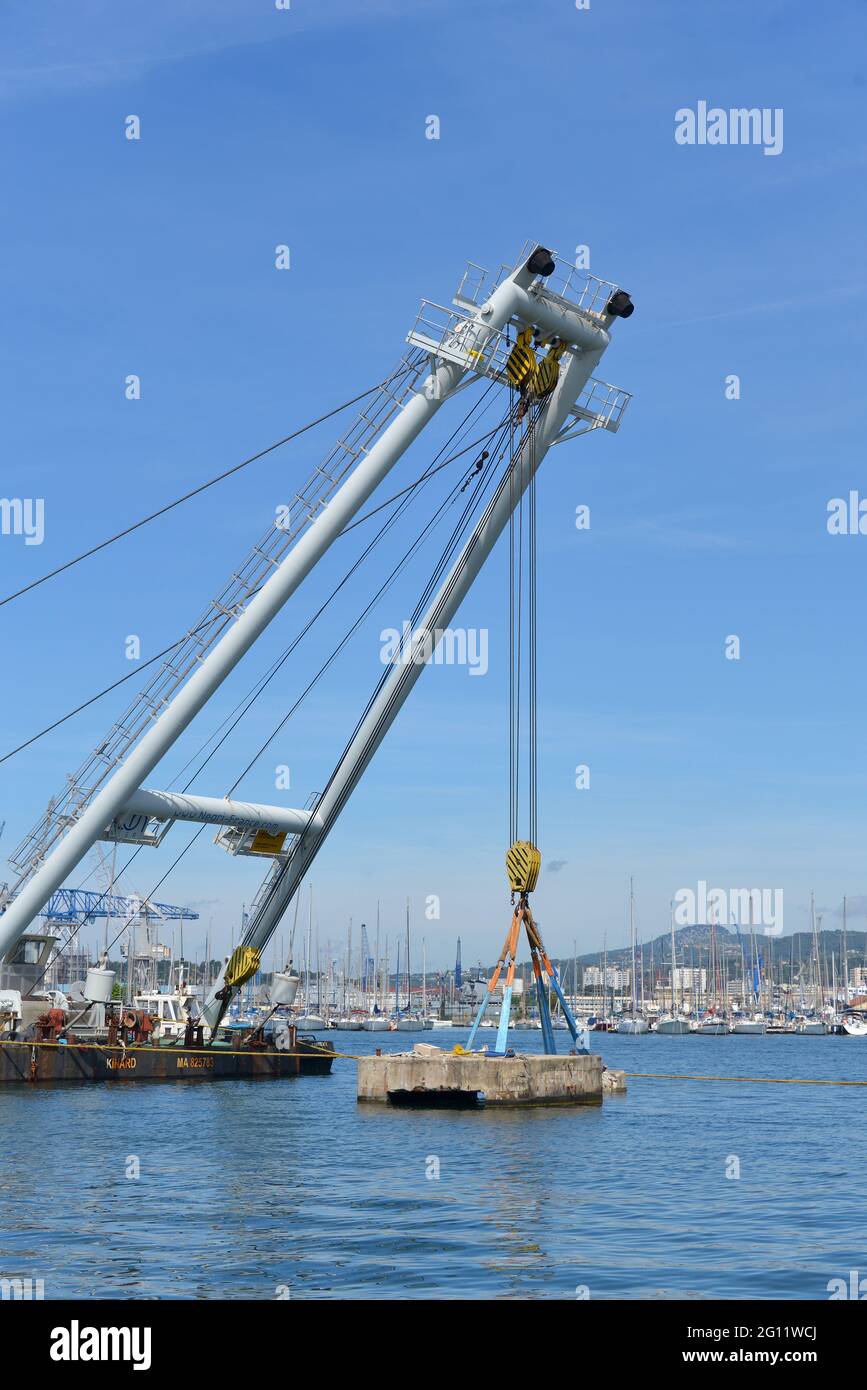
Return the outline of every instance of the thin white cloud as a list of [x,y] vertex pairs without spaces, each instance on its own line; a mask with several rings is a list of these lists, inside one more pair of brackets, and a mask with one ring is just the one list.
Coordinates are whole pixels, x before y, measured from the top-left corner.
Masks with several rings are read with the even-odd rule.
[[[82,0],[73,8],[59,0],[43,0],[39,5],[21,4],[8,7],[0,20],[0,45],[7,61],[0,69],[0,101],[28,100],[65,91],[129,82],[160,66],[180,63],[234,49],[290,41],[301,36],[338,27],[352,29],[407,17],[406,4],[393,0],[293,0],[290,10],[278,10],[272,1],[255,10],[247,0],[185,0],[184,6],[155,0],[146,5],[118,5],[115,0]],[[433,0],[415,0],[413,11],[432,7]]]
[[728,319],[814,308],[827,308],[829,303],[862,297],[867,291],[867,283],[826,289],[815,295],[746,304],[742,306],[684,319],[656,321],[643,327],[640,331],[642,335],[668,328],[679,328]]

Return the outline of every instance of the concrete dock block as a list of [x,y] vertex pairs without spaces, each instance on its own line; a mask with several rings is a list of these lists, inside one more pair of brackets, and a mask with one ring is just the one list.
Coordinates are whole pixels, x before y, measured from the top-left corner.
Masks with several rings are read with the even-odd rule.
[[600,1104],[603,1097],[602,1058],[591,1055],[522,1055],[511,1057],[492,1057],[481,1054],[444,1053],[432,1045],[419,1044],[410,1052],[360,1058],[358,1062],[357,1100],[400,1105],[454,1105],[482,1103],[488,1105]]
[[617,1069],[606,1068],[602,1074],[603,1090],[605,1094],[625,1094],[627,1090],[626,1075],[625,1071]]

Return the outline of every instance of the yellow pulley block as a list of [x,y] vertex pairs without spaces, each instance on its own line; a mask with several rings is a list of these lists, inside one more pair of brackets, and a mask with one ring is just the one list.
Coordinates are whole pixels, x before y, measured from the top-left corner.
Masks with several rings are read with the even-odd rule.
[[549,347],[547,354],[536,366],[532,374],[530,382],[530,389],[537,398],[543,398],[552,392],[559,378],[560,362],[566,347],[566,343],[560,342]]
[[537,366],[537,360],[532,346],[533,330],[530,326],[519,333],[516,343],[510,353],[505,366],[505,373],[510,384],[514,387],[520,389],[530,381]]
[[224,977],[225,983],[230,986],[235,987],[242,985],[260,969],[260,953],[257,949],[250,946],[237,946],[231,956],[225,968]]
[[506,854],[506,864],[508,881],[512,892],[529,893],[535,889],[541,866],[541,853],[530,841],[515,841]]

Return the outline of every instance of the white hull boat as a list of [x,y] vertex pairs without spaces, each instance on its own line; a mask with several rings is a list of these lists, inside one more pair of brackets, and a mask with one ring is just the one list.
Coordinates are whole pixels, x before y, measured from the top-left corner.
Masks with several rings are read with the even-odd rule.
[[733,1024],[731,1030],[733,1034],[741,1035],[764,1034],[766,1030],[766,1025],[764,1019],[738,1019]]
[[817,1036],[825,1036],[828,1032],[828,1026],[823,1020],[805,1020],[797,1025],[796,1032],[802,1035]]
[[867,1020],[853,1017],[845,1017],[842,1022],[842,1026],[845,1034],[850,1036],[859,1037],[867,1037]]
[[363,1031],[372,1032],[382,1032],[391,1031],[391,1024],[387,1018],[376,1016],[371,1016],[362,1020],[362,1027]]
[[641,1035],[649,1033],[649,1026],[646,1020],[640,1017],[636,1016],[635,1017],[621,1018],[618,1022],[616,1030],[618,1034],[633,1035]]
[[695,1031],[699,1034],[710,1036],[723,1036],[727,1034],[728,1030],[728,1026],[723,1020],[713,1019],[701,1021]]
[[667,1035],[684,1035],[690,1033],[690,1022],[687,1018],[680,1016],[660,1017],[656,1025],[655,1031],[660,1034]]
[[322,1031],[327,1029],[329,1025],[322,1016],[315,1014],[306,1014],[297,1017],[293,1020],[297,1028],[302,1031]]
[[359,1019],[337,1019],[333,1025],[337,1030],[344,1031],[361,1031],[364,1023]]

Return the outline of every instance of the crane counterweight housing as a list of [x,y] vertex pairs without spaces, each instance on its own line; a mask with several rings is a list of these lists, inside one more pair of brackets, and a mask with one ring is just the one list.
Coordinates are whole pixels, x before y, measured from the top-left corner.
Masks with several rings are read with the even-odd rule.
[[[0,905],[0,959],[10,950],[93,846],[103,838],[157,847],[176,820],[218,824],[217,841],[234,853],[269,852],[269,870],[251,910],[243,946],[260,956],[318,851],[427,663],[411,659],[390,668],[384,675],[322,792],[296,810],[195,794],[155,791],[146,782],[165,756],[448,399],[475,379],[501,386],[508,402],[523,380],[535,418],[413,633],[413,651],[437,644],[531,482],[549,448],[581,433],[619,429],[630,394],[594,376],[614,324],[632,312],[632,298],[620,287],[589,274],[535,242],[529,242],[515,263],[492,277],[470,262],[449,307],[425,300],[408,334],[408,351],[296,498],[290,522],[277,521],[234,572],[229,584],[76,774],[10,859],[15,875]],[[204,1013],[209,1023],[220,1016],[239,979],[237,958],[230,977],[222,976]],[[513,353],[516,339],[523,344],[523,374],[516,383]],[[539,874],[532,856],[524,881]]]

